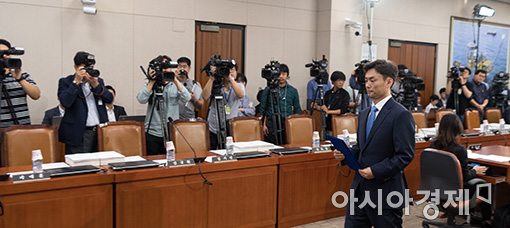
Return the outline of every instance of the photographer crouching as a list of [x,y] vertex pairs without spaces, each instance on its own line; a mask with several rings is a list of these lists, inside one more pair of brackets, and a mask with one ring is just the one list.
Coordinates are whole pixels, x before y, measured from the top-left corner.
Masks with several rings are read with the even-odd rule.
[[227,128],[228,120],[238,116],[240,100],[245,96],[245,88],[243,84],[235,81],[237,74],[236,65],[234,60],[221,59],[220,55],[214,55],[202,70],[206,72],[209,77],[208,81],[204,87],[202,95],[203,99],[209,101],[209,107],[207,121],[209,125],[210,137],[210,149],[220,149],[224,148],[225,139],[227,135],[228,126]]
[[16,58],[12,58],[11,55],[20,55],[24,54],[24,50],[19,48],[12,47],[9,41],[0,38],[0,91],[1,109],[0,128],[5,128],[14,125],[27,125],[31,124],[28,106],[26,97],[28,96],[34,100],[40,99],[40,91],[35,82],[28,73],[24,72],[22,74],[21,65],[21,60]]
[[168,140],[167,121],[179,119],[179,102],[187,103],[191,97],[189,92],[180,82],[177,78],[175,72],[178,66],[176,62],[172,62],[168,56],[161,55],[150,61],[146,76],[147,80],[145,86],[137,93],[137,99],[140,104],[148,104],[147,109],[145,122],[146,136],[146,147],[147,155],[165,154],[165,140]]

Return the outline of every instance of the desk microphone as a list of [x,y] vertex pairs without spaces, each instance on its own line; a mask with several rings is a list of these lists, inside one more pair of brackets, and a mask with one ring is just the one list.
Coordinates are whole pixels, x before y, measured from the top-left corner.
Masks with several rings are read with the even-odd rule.
[[[201,159],[198,159],[195,149],[193,148],[184,135],[177,126],[174,126],[177,131],[182,137],[186,143],[191,149],[193,153],[194,157],[194,161],[196,162],[198,168],[199,174],[204,181],[202,182],[205,184],[209,185],[213,185],[213,183],[208,180],[204,175],[201,169],[201,165],[202,161],[199,160]],[[173,122],[173,119],[170,117],[168,117],[169,122]]]

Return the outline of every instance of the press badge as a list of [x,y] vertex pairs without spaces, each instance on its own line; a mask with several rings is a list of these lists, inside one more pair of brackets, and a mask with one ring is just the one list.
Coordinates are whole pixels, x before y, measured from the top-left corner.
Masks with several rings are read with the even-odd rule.
[[231,110],[229,105],[226,105],[225,107],[225,111],[226,115],[230,115]]
[[100,99],[97,101],[99,106],[102,106],[103,104],[103,103],[102,99]]

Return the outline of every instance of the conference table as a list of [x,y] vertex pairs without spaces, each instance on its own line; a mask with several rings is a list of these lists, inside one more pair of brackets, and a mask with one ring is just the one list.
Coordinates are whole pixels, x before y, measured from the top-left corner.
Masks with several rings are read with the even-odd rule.
[[[339,165],[331,152],[284,155],[272,154],[268,157],[219,163],[203,163],[191,166],[168,168],[153,168],[122,171],[113,171],[105,166],[103,172],[91,174],[54,178],[47,180],[22,183],[14,183],[10,180],[0,182],[0,227],[175,227],[288,227],[345,215],[345,209],[335,208],[331,202],[331,196],[338,190],[348,192],[355,172]],[[508,135],[462,137],[462,144],[466,146],[480,144],[482,149],[476,153],[494,153],[494,148],[501,148],[501,151],[510,151],[507,147],[500,147],[495,145],[505,146]],[[419,159],[421,153],[431,142],[417,142],[415,158],[405,171],[410,189],[415,192],[419,187]],[[491,165],[491,169],[507,175],[505,184],[508,185],[509,165],[492,163],[488,161],[476,161],[482,164]],[[0,167],[0,173],[28,170],[32,167]],[[177,159],[193,157],[193,155],[177,153]],[[210,152],[198,153],[198,157],[211,156]],[[201,174],[213,185],[204,184]]]

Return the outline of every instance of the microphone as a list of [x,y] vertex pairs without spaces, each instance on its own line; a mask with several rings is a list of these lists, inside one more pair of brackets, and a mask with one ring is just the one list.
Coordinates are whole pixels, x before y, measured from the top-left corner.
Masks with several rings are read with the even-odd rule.
[[[205,184],[209,185],[213,185],[213,183],[208,180],[204,175],[201,169],[201,164],[202,162],[198,158],[195,150],[188,141],[184,135],[177,126],[173,126],[182,137],[187,145],[191,148],[192,151],[194,156],[194,160],[197,165],[199,173],[199,174],[204,181],[202,182]],[[170,118],[169,116],[169,121],[172,120],[171,116]]]

